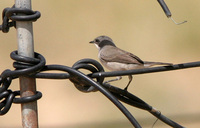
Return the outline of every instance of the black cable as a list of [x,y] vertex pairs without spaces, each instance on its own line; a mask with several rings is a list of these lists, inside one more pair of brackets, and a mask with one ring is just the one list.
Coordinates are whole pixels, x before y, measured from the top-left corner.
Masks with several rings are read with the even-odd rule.
[[117,87],[113,86],[109,84],[103,84],[116,98],[125,103],[132,106],[145,110],[149,112],[157,118],[170,126],[177,128],[184,128],[184,127],[173,121],[161,114],[162,113],[158,110],[149,105],[145,102],[139,98],[134,95],[130,93],[125,90],[123,90]]
[[171,17],[172,14],[171,13],[169,9],[164,1],[165,0],[157,0],[160,5],[165,13],[167,17]]
[[69,67],[60,65],[48,65],[46,68],[46,69],[53,70],[65,71],[69,73],[71,77],[72,76],[76,76],[83,80],[84,80],[90,85],[95,87],[96,88],[103,94],[118,107],[121,112],[126,116],[133,125],[136,128],[141,128],[141,126],[139,124],[132,115],[118,100],[107,90],[102,86],[97,83],[88,77],[86,76],[82,73]]

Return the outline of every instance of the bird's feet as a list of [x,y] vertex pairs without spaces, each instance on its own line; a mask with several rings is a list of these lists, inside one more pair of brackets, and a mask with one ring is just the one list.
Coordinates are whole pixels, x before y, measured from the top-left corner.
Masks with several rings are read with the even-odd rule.
[[127,91],[128,87],[127,85],[124,89],[124,91]]
[[124,89],[126,91],[127,91],[130,84],[132,80],[132,75],[130,75],[128,76],[129,80],[129,81],[127,85]]
[[109,82],[117,81],[123,78],[121,76],[117,76],[116,79],[112,79],[104,82],[106,84],[111,83]]

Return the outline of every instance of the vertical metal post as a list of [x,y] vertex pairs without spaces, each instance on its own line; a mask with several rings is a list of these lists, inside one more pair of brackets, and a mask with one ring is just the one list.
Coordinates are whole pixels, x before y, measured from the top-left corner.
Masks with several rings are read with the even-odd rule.
[[[18,43],[18,54],[22,56],[30,57],[34,57],[34,50],[33,33],[32,22],[28,21],[17,21],[16,24],[17,33]],[[38,122],[37,105],[37,101],[33,101],[35,102],[25,103],[21,104],[22,118],[22,124],[24,128],[37,128],[38,126]],[[36,82],[34,78],[22,77],[19,78],[20,84],[20,92],[21,97],[24,97],[34,95],[36,92]],[[18,8],[26,8],[31,9],[31,0],[15,0],[15,7]],[[24,14],[20,14],[18,15],[22,15]]]

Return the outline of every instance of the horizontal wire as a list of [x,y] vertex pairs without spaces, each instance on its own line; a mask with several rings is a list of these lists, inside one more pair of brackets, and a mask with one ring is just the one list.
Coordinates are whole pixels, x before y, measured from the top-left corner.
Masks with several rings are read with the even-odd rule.
[[149,73],[162,72],[166,71],[179,70],[189,68],[200,67],[200,61],[195,62],[185,63],[184,63],[172,65],[173,66],[167,66],[153,67],[149,68],[137,69],[131,70],[121,71],[105,72],[99,72],[91,74],[91,76],[89,76],[93,78],[100,77],[110,77],[117,76],[132,75],[136,75]]
[[[89,75],[91,78],[106,77],[122,76],[129,75],[135,75],[151,73],[161,72],[168,71],[179,70],[189,68],[200,67],[200,61],[198,61],[196,62],[184,63],[172,65],[173,66],[165,66],[155,67],[139,69],[130,70],[122,71],[105,72],[97,72],[89,74]],[[47,79],[69,79],[70,77],[71,76],[67,73],[38,73],[36,74],[30,77],[42,78]],[[50,69],[46,69],[48,70],[42,70],[45,71],[50,71]],[[47,67],[51,67],[51,65],[47,65]]]

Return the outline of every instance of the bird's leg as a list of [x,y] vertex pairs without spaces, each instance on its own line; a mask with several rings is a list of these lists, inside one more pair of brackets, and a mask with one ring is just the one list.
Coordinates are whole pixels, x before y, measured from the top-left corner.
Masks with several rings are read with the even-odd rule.
[[107,83],[115,81],[122,79],[122,77],[121,76],[117,76],[116,79],[109,80],[103,83]]
[[127,91],[128,88],[131,82],[133,77],[131,76],[133,75],[129,75],[129,77],[128,75],[129,81],[127,85],[127,86],[123,89]]

